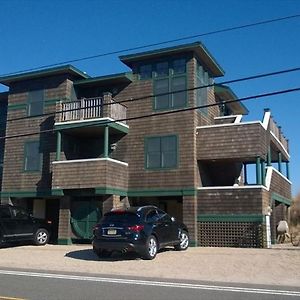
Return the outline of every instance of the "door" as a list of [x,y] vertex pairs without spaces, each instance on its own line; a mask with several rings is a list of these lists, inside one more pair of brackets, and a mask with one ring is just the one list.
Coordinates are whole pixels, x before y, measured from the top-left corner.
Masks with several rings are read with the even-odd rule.
[[178,227],[176,223],[177,222],[173,222],[170,216],[165,212],[161,210],[158,210],[159,219],[158,223],[159,222],[163,228],[163,239],[165,244],[173,243],[176,241],[178,241]]

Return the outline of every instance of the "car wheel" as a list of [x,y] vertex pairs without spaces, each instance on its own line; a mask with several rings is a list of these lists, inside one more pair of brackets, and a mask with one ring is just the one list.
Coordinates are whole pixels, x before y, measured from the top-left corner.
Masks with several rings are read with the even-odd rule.
[[146,245],[145,252],[143,256],[144,259],[151,260],[155,258],[158,250],[158,245],[157,240],[152,234],[147,240]]
[[183,230],[182,230],[180,234],[180,243],[176,245],[175,246],[175,250],[181,251],[186,250],[189,246],[189,236],[187,232]]
[[45,229],[41,228],[40,230],[39,228],[35,234],[34,239],[34,243],[39,246],[41,246],[47,244],[49,240],[49,232]]

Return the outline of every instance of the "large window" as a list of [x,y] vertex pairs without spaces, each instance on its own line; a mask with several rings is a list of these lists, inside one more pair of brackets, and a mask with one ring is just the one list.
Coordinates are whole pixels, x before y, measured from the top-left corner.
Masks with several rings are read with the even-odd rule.
[[153,137],[146,138],[145,143],[145,164],[147,169],[173,168],[177,167],[177,159],[178,155],[177,142],[177,138],[176,134],[171,136],[167,136]]
[[[209,76],[208,72],[205,71],[202,66],[198,63],[197,62],[196,79],[196,86],[198,87],[205,86],[213,83],[212,79]],[[207,88],[203,88],[197,89],[197,106],[204,106],[208,104],[208,92],[210,88],[206,87]],[[199,109],[200,112],[206,114],[208,113],[208,107],[203,107]]]
[[27,171],[40,171],[41,163],[41,154],[39,150],[39,141],[29,141],[31,142],[26,142],[24,148],[24,157],[25,155],[24,164],[24,170]]
[[34,116],[38,115],[43,114],[44,100],[44,91],[42,90],[37,90],[33,91],[30,91],[28,95],[28,108],[27,112],[28,116]]

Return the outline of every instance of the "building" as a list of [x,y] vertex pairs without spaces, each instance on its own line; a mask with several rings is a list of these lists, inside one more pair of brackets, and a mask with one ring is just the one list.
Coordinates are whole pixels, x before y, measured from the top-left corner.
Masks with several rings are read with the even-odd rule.
[[[192,245],[209,246],[266,247],[270,239],[275,240],[275,227],[278,220],[286,217],[286,211],[291,199],[291,185],[288,172],[289,153],[288,142],[272,118],[270,111],[266,110],[262,121],[252,122],[243,122],[241,117],[249,112],[241,102],[229,102],[237,97],[228,86],[216,85],[200,89],[194,88],[215,83],[214,79],[223,76],[224,72],[203,44],[199,42],[123,56],[119,59],[130,68],[131,72],[98,77],[91,77],[70,65],[0,78],[0,82],[9,87],[7,119],[19,118],[7,123],[6,135],[17,137],[6,139],[1,202],[10,202],[30,208],[36,216],[45,217],[53,221],[54,231],[53,240],[61,244],[91,238],[91,229],[104,212],[112,208],[133,205],[155,204],[188,224]],[[256,167],[256,182],[249,184],[247,171],[251,164]],[[202,107],[174,113],[177,109],[192,108],[196,106]],[[286,163],[286,172],[282,169]]]

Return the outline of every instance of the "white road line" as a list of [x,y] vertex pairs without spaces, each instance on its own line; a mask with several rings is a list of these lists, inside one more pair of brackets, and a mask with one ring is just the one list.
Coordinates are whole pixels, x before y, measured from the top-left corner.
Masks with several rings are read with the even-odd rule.
[[248,288],[228,286],[206,285],[186,283],[174,282],[155,281],[145,280],[138,280],[115,278],[96,277],[71,275],[48,273],[42,273],[26,272],[16,271],[0,270],[0,274],[6,275],[19,276],[33,277],[44,278],[59,279],[72,280],[85,281],[96,282],[113,283],[135,285],[155,286],[164,287],[169,287],[190,289],[209,290],[231,292],[245,293],[260,294],[277,295],[290,296],[300,297],[300,292],[296,291],[286,290],[266,289],[262,289]]

